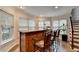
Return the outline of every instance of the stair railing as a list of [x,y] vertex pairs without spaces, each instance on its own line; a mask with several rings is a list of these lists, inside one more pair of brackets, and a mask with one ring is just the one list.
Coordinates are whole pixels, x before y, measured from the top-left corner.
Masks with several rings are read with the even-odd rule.
[[71,46],[73,50],[73,42],[74,44],[73,39],[73,26],[72,17],[70,17],[71,27],[72,33],[72,37]]

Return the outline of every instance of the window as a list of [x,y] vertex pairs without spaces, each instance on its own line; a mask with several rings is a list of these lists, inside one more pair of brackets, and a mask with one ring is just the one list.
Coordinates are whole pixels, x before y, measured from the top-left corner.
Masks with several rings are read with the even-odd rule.
[[39,23],[38,27],[39,25],[39,29],[44,29],[44,25],[45,25],[43,20],[40,20]]
[[60,34],[66,34],[67,30],[67,24],[66,20],[60,20],[59,25],[59,26],[61,30],[60,29]]
[[60,34],[66,34],[67,30],[67,20],[65,19],[61,20],[54,20],[53,23],[52,27],[53,25],[53,30],[61,29],[60,30]]
[[28,30],[28,22],[25,18],[21,17],[20,16],[19,23],[19,30]]
[[28,20],[29,26],[29,30],[34,30],[36,25],[35,20]]
[[13,33],[14,26],[13,25],[14,23],[13,18],[14,20],[13,15],[9,14],[2,10],[0,10],[0,29],[1,27],[0,32],[1,36],[0,34],[1,43],[9,41],[11,39],[12,39],[13,34],[14,32]]
[[50,21],[46,21],[44,22],[46,27],[49,26],[50,26]]
[[57,30],[58,28],[58,21],[53,21],[53,30]]
[[48,27],[50,27],[50,21],[46,20],[40,20],[39,23],[39,29],[44,29]]

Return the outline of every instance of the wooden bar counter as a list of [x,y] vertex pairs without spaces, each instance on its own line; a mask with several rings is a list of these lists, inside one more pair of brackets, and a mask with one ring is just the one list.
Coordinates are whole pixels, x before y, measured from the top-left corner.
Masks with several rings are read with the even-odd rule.
[[44,40],[44,36],[45,30],[36,30],[32,31],[28,30],[30,31],[22,30],[24,31],[20,31],[20,51],[23,52],[33,52],[34,50],[33,39],[42,40]]

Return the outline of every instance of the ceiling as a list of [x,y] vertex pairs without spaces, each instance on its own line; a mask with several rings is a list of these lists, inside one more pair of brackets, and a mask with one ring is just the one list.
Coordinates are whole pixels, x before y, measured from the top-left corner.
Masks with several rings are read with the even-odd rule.
[[58,6],[58,8],[55,8],[55,6],[24,6],[22,9],[26,12],[32,15],[37,16],[57,16],[71,13],[72,8],[73,8],[75,7],[67,6]]

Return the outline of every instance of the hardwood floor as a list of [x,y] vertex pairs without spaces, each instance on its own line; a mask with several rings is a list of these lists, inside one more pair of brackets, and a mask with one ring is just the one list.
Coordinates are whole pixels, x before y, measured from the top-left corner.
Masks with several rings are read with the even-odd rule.
[[20,51],[19,46],[18,44],[17,46],[16,46],[9,51],[10,52],[19,52]]
[[[50,48],[51,51],[50,52],[74,52],[76,51],[72,50],[68,42],[65,42],[61,40],[60,39],[58,43],[57,41],[54,47],[55,47],[55,50],[53,51],[53,44]],[[12,52],[19,52],[19,46],[16,47],[18,48],[14,47],[16,48],[11,51]],[[47,50],[47,52],[48,52],[48,51]]]
[[65,41],[60,40],[60,42],[57,42],[56,45],[56,52],[74,52],[74,50],[72,50],[68,42],[63,42]]

